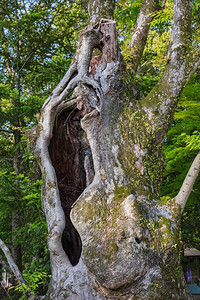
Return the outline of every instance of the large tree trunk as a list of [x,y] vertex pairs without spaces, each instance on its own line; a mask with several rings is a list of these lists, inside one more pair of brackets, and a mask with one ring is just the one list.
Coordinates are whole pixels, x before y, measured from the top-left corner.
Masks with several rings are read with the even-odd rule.
[[[48,226],[48,241],[51,258],[52,277],[48,292],[44,299],[97,300],[95,299],[191,299],[183,274],[180,262],[179,223],[183,204],[181,197],[162,203],[160,199],[160,188],[164,166],[163,145],[179,96],[192,70],[188,54],[190,50],[186,47],[190,38],[190,5],[188,1],[175,0],[174,26],[172,33],[172,45],[168,64],[162,79],[149,96],[139,102],[133,99],[133,83],[127,75],[117,42],[116,24],[112,19],[101,19],[113,15],[113,1],[96,2],[90,1],[90,14],[91,24],[81,32],[76,54],[67,73],[43,106],[39,123],[30,136],[32,148],[40,164],[43,176],[43,185],[42,198]],[[139,16],[131,43],[133,58],[133,74],[135,74],[143,51],[150,22],[149,14],[155,10],[156,1],[145,1]],[[101,56],[92,56],[95,47],[101,51]],[[143,19],[144,26],[140,26]]]

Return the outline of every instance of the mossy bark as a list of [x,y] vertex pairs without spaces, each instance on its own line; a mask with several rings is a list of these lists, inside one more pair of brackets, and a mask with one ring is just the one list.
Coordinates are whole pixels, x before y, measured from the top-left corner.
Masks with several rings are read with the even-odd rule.
[[[127,79],[127,75],[117,42],[116,24],[113,20],[101,19],[96,23],[97,9],[91,7],[91,24],[81,32],[77,50],[69,70],[43,106],[37,130],[33,134],[36,138],[34,151],[40,163],[43,176],[43,203],[48,225],[48,239],[52,268],[52,280],[45,299],[95,300],[110,299],[158,299],[191,299],[183,274],[180,263],[179,225],[181,205],[172,200],[163,204],[160,199],[160,188],[164,166],[163,145],[180,93],[186,82],[191,67],[187,58],[188,52],[183,42],[188,42],[188,36],[181,33],[185,25],[184,14],[188,14],[188,1],[183,2],[185,10],[179,10],[180,0],[175,0],[175,9],[177,14],[174,21],[173,38],[170,60],[163,77],[158,85],[145,99],[138,101],[133,98],[132,85]],[[100,10],[100,15],[105,13],[106,1]],[[97,47],[102,55],[92,56]],[[109,0],[109,7],[113,11],[113,1]],[[90,5],[97,5],[97,1],[90,1]],[[79,237],[81,238],[83,247],[81,251]],[[149,6],[155,10],[155,3]],[[72,94],[70,101],[65,100]],[[73,253],[77,254],[74,261]],[[149,9],[143,11],[149,14]],[[180,53],[183,58],[179,61]]]

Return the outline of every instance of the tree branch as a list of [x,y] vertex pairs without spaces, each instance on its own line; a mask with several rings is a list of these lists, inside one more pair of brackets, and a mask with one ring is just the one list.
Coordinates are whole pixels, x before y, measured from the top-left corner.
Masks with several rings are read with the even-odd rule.
[[67,87],[68,83],[69,82],[71,77],[77,72],[77,61],[73,62],[72,63],[68,70],[55,89],[53,90],[51,94],[44,103],[42,107],[42,109],[46,109],[45,108],[49,103],[53,102],[57,102],[58,98],[63,91]]
[[192,47],[191,30],[192,13],[190,0],[174,0],[174,17],[171,38],[171,46],[169,52],[169,59],[162,77],[158,84],[154,88],[145,99],[141,100],[142,109],[147,113],[148,121],[157,133],[157,143],[163,143],[168,129],[171,123],[175,109],[182,91],[190,77],[194,68],[193,62],[196,60]]
[[13,272],[12,271],[8,263],[3,257],[4,256],[0,255],[0,266],[1,264],[3,268],[9,273]]
[[177,98],[180,94],[187,81],[188,77],[188,73],[191,66],[190,65],[191,46],[192,39],[191,36],[191,25],[192,19],[191,0],[174,0],[174,15],[172,32],[171,37],[172,44],[169,53],[169,60],[163,76],[163,80],[165,80],[166,88],[172,97],[176,97]]
[[[91,58],[92,58],[92,53],[94,48],[99,46],[100,41],[102,37],[102,33],[97,29],[92,26],[88,26],[81,32],[81,36],[78,44],[76,53],[70,67],[63,78],[58,85],[53,91],[51,95],[45,102],[42,108],[43,109],[48,105],[52,106],[56,106],[60,104],[66,98],[70,91],[75,88],[79,81],[86,80],[82,77],[88,72]],[[105,21],[101,20],[99,24],[100,25]]]
[[187,201],[191,193],[192,189],[200,170],[200,151],[196,156],[188,172],[180,190],[176,197],[174,198],[175,202],[181,206],[181,212],[183,211]]
[[59,13],[59,9],[58,12],[56,12],[53,16],[51,21],[48,25],[48,26],[42,35],[39,41],[39,38],[36,43],[36,45],[24,60],[21,67],[20,68],[18,72],[19,73],[21,72],[27,63],[31,58],[34,53],[36,53],[36,50],[39,49],[40,45],[39,44],[41,40],[44,40],[45,35],[48,33],[51,28],[52,25],[55,18]]
[[19,284],[23,285],[22,284],[26,286],[27,290],[28,293],[32,292],[31,291],[29,287],[25,281],[22,274],[19,269],[14,260],[9,249],[1,239],[0,240],[0,247],[4,253],[9,265],[9,266],[16,278],[19,283]]
[[135,76],[145,47],[148,34],[150,28],[150,24],[153,18],[152,13],[156,11],[156,9],[158,6],[158,1],[156,0],[143,0],[143,4],[137,19],[135,29],[132,36],[130,44],[130,47],[132,59],[132,68],[133,76]]

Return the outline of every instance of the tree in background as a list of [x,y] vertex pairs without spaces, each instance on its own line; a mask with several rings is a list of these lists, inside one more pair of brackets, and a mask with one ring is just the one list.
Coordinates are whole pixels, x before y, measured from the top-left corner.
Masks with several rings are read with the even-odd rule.
[[[63,75],[66,68],[68,68],[75,49],[75,41],[85,16],[80,10],[79,4],[62,1],[28,1],[0,1],[0,63],[1,67],[0,84],[0,188],[0,219],[1,237],[11,249],[14,260],[20,270],[24,271],[24,276],[32,290],[42,293],[46,290],[47,279],[50,272],[49,263],[49,257],[46,240],[47,231],[44,213],[42,211],[40,194],[41,190],[41,174],[37,164],[27,147],[26,130],[31,128],[37,121],[37,115],[45,99]],[[35,285],[42,282],[43,287]],[[34,287],[34,275],[36,279]]]
[[[129,26],[124,25],[120,40],[124,46],[123,51],[126,67],[122,59],[118,46],[115,24],[112,20],[114,9],[114,1],[99,2],[89,1],[90,25],[81,32],[76,53],[68,71],[43,106],[38,125],[30,132],[30,145],[41,166],[43,181],[42,199],[48,227],[48,241],[51,258],[52,277],[46,299],[129,299],[130,297],[142,299],[190,299],[182,274],[179,257],[179,238],[178,231],[181,213],[187,200],[184,185],[179,194],[171,199],[161,198],[161,183],[164,167],[163,146],[180,94],[191,75],[197,67],[195,46],[197,42],[193,34],[193,50],[191,46],[191,13],[189,1],[174,1],[174,19],[172,33],[170,40],[170,18],[173,10],[165,7],[166,13],[162,14],[157,1],[144,2],[138,16],[133,34],[128,34]],[[142,3],[118,2],[118,7],[122,6],[124,13],[120,16],[120,7],[114,14],[121,20],[125,15],[136,20],[135,8],[138,12]],[[161,40],[164,34],[170,43],[168,53],[165,45],[161,51],[165,56],[161,62],[153,57],[159,48],[152,52],[156,39]],[[188,193],[192,187],[199,168],[199,155],[193,163],[193,170],[186,179],[190,178]],[[150,23],[153,18],[158,23],[153,23],[149,33]],[[142,77],[146,69],[146,78]],[[195,18],[193,25],[196,31]],[[153,82],[156,86],[151,90]]]
[[[199,113],[200,109],[200,103],[199,74],[193,76],[184,91],[181,98],[175,113],[175,117],[172,125],[168,133],[165,145],[165,151],[167,163],[163,184],[163,200],[169,198],[174,197],[177,193],[186,175],[191,163],[200,147],[200,125],[199,121],[200,115]],[[181,223],[183,243],[187,247],[200,249],[200,245],[199,218],[200,214],[199,195],[200,181],[198,177],[197,179],[182,216],[182,225]]]

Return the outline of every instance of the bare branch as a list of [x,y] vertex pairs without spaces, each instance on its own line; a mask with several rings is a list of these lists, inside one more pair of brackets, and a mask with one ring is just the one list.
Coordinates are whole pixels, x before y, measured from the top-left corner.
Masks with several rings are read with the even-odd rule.
[[25,285],[27,289],[27,292],[30,293],[31,291],[24,279],[23,276],[18,267],[14,261],[14,260],[9,249],[1,239],[0,240],[0,247],[4,253],[8,262],[9,266],[16,278],[19,283]]
[[191,193],[192,189],[200,170],[200,151],[195,158],[188,172],[180,190],[176,197],[173,199],[175,199],[175,203],[179,204],[181,207],[181,212],[183,211],[187,201]]
[[156,7],[158,6],[158,1],[156,0],[144,0],[143,4],[137,19],[135,29],[133,33],[130,45],[132,60],[132,68],[134,77],[136,75],[137,69],[141,59],[146,43],[147,38],[150,26],[150,24],[153,18],[152,13],[156,11]]
[[3,257],[4,256],[0,255],[0,263],[5,270],[9,273],[13,272],[12,271],[10,268],[9,264],[8,263]]

